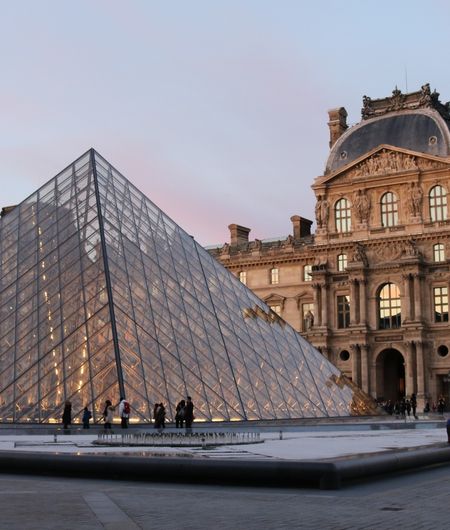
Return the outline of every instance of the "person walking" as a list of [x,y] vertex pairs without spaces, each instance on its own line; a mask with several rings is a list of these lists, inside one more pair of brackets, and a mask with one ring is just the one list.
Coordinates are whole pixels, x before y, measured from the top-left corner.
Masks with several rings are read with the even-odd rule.
[[128,401],[122,396],[120,397],[119,410],[119,415],[121,419],[121,428],[124,429],[128,428],[129,417],[130,413],[130,405]]
[[62,417],[63,429],[67,430],[71,424],[71,407],[72,409],[71,403],[68,399],[65,403],[65,404]]
[[111,430],[112,426],[114,410],[115,410],[110,400],[106,400],[103,414],[104,422],[104,426],[105,430]]
[[90,410],[89,411],[88,406],[85,406],[83,410],[82,422],[83,424],[83,429],[89,429],[90,427],[90,419],[92,418],[92,414]]
[[185,404],[186,404],[185,400],[182,400],[177,404],[176,409],[175,421],[176,423],[176,428],[183,428],[185,408]]
[[190,396],[187,396],[187,400],[186,404],[184,408],[184,417],[185,423],[186,433],[191,433],[192,431],[192,425],[194,418],[194,405]]

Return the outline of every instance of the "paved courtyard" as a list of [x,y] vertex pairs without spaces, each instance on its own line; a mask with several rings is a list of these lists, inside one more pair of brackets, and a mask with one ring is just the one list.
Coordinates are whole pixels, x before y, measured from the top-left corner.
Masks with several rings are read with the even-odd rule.
[[[313,530],[446,529],[450,527],[448,500],[450,492],[450,465],[391,475],[375,480],[347,484],[344,489],[329,491],[260,487],[192,485],[63,477],[48,477],[0,474],[0,529],[40,530],[105,529],[111,530],[168,529],[309,529]],[[447,440],[445,429],[424,424],[408,429],[393,425],[386,429],[368,430],[368,426],[338,427],[334,430],[312,429],[306,431],[291,429],[283,431],[281,440],[279,432],[260,432],[265,443],[242,446],[225,446],[213,449],[191,448],[108,448],[91,446],[97,435],[58,435],[56,444],[53,435],[0,434],[0,451],[86,453],[124,453],[138,457],[144,452],[145,456],[166,454],[201,458],[281,460],[315,460],[367,453],[378,453],[392,449],[440,445]]]
[[102,529],[117,530],[156,529],[165,530],[188,529],[283,529],[340,530],[361,529],[374,530],[382,529],[441,530],[448,529],[450,524],[448,501],[450,490],[449,468],[439,468],[431,470],[416,472],[350,487],[332,493],[315,490],[296,490],[210,486],[172,485],[153,483],[137,483],[80,479],[52,478],[0,475],[0,528],[27,530],[92,530]]

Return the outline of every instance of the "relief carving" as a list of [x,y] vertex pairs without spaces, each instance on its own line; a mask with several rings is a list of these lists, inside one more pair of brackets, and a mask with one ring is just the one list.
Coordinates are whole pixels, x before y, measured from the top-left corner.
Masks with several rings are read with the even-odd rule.
[[402,246],[394,242],[392,244],[388,243],[383,244],[375,248],[374,252],[376,256],[380,262],[393,261],[399,258],[404,250]]
[[371,157],[357,165],[353,171],[353,177],[363,177],[410,170],[418,169],[416,157],[398,152],[392,152],[384,149],[379,153],[375,154]]

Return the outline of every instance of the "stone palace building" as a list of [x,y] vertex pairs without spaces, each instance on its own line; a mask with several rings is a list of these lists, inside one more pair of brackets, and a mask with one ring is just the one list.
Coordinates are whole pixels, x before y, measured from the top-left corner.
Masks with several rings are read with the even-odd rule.
[[292,216],[292,233],[282,240],[249,240],[250,229],[234,224],[230,225],[230,242],[208,251],[314,345],[344,373],[375,398],[395,400],[416,393],[420,408],[427,401],[434,402],[443,394],[448,403],[450,368],[448,310],[450,247],[450,222],[447,199],[450,182],[450,105],[441,103],[438,93],[425,84],[420,91],[404,94],[396,88],[388,98],[374,99],[364,96],[361,122],[349,128],[346,123],[347,113],[343,107],[329,111],[330,151],[324,174],[316,178],[312,185],[316,198],[315,210],[317,229],[311,234],[311,221],[296,215]]

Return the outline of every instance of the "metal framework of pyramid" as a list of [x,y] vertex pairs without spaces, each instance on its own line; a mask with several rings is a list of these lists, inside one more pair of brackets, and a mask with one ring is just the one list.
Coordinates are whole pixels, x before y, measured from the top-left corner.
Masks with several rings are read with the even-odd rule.
[[71,401],[74,421],[79,421],[85,404],[94,410],[94,420],[99,422],[106,398],[116,403],[123,394],[132,405],[132,419],[137,422],[151,421],[154,402],[165,402],[171,419],[176,402],[190,394],[194,400],[196,420],[245,420],[338,416],[374,413],[372,401],[244,285],[149,200],[94,150],[89,151],[0,219],[0,312],[0,422],[59,422],[66,399]]

